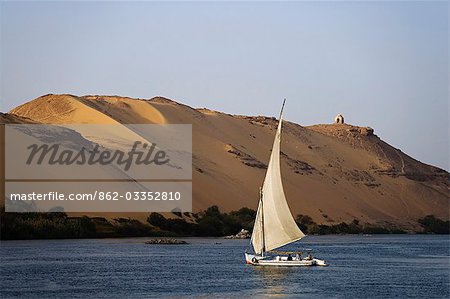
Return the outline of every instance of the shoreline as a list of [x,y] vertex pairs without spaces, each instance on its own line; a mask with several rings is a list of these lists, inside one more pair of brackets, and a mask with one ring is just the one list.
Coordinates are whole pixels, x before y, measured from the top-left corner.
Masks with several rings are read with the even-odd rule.
[[[234,241],[251,240],[249,239],[239,239],[225,238],[225,236],[183,236],[165,237],[143,236],[106,236],[104,237],[101,236],[97,237],[91,237],[69,238],[43,238],[21,239],[0,239],[0,242],[15,241],[30,241],[53,240],[53,241],[60,240],[95,240],[118,239],[145,239],[149,240],[168,239],[211,239],[229,241]],[[437,234],[433,233],[413,232],[406,233],[396,233],[362,234],[320,234],[308,235],[305,237],[314,237],[345,236],[345,237],[352,236],[370,237],[379,236],[409,236],[413,235],[436,236],[449,236],[449,234]],[[157,245],[156,243],[151,245]],[[144,244],[145,242],[141,243]]]

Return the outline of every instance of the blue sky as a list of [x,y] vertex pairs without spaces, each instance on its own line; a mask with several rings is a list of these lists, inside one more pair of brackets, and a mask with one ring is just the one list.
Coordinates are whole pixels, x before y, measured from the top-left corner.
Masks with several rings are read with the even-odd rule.
[[331,122],[337,113],[342,113],[350,124],[374,127],[376,134],[395,147],[424,162],[449,170],[449,68],[448,27],[449,5],[447,1],[435,2],[380,1],[356,2],[335,1],[331,2],[60,2],[0,2],[0,111],[7,111],[20,104],[47,93],[110,94],[144,98],[162,95],[195,107],[205,107],[230,113],[252,115],[277,115],[283,98],[287,98],[285,118],[304,125]]

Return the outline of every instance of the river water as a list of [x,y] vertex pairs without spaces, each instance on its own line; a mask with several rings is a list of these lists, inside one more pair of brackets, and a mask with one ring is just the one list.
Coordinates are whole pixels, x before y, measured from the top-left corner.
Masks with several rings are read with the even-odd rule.
[[62,240],[1,241],[1,285],[0,298],[95,298],[212,297],[230,298],[241,297],[345,298],[450,298],[450,242],[448,236],[421,235],[379,235],[367,236],[357,235],[353,236],[310,236],[283,249],[290,250],[312,248],[316,257],[327,260],[329,267],[282,268],[269,268],[245,265],[243,253],[249,244],[249,240],[230,240],[206,238],[187,238],[188,245],[144,245],[145,238]]

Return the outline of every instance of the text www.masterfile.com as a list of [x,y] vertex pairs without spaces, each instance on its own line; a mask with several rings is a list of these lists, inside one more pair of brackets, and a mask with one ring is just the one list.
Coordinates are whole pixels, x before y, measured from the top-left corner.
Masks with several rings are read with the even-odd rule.
[[97,201],[95,200],[104,201],[111,201],[126,200],[130,201],[133,200],[162,201],[179,201],[183,198],[182,192],[178,191],[174,192],[169,191],[145,191],[123,192],[125,193],[114,191],[96,191],[88,193],[69,193],[67,194],[63,192],[51,191],[52,192],[39,193],[35,192],[27,193],[13,193],[9,194],[9,199],[12,201]]

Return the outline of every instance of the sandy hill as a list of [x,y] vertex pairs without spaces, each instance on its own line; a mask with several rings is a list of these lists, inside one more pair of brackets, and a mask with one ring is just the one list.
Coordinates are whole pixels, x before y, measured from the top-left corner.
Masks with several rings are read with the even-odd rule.
[[[332,223],[357,219],[363,222],[383,224],[390,223],[407,227],[417,225],[416,220],[430,213],[445,219],[449,219],[449,173],[441,169],[421,163],[381,140],[371,128],[334,124],[304,127],[294,123],[285,122],[283,127],[282,146],[282,168],[283,182],[290,207],[294,214],[307,214],[319,223]],[[236,116],[206,109],[197,109],[160,97],[147,100],[113,96],[99,96],[45,95],[11,110],[7,117],[25,119],[40,123],[112,123],[116,124],[131,123],[188,123],[193,125],[193,210],[198,211],[215,204],[227,211],[244,207],[257,208],[258,190],[262,182],[270,152],[277,123],[277,119],[261,116]]]

